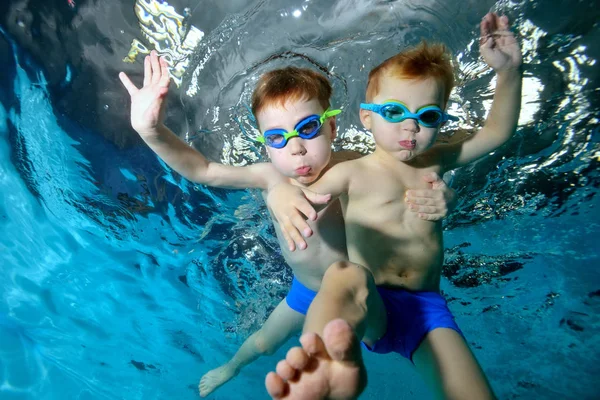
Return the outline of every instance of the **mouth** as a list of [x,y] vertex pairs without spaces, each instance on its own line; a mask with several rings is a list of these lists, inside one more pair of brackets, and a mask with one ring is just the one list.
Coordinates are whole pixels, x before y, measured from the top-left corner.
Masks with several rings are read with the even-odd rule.
[[307,166],[303,166],[296,169],[295,170],[296,174],[300,176],[304,176],[309,174],[311,170],[311,167]]
[[399,141],[400,146],[406,149],[411,150],[415,148],[416,146],[416,141],[414,140],[402,140],[404,141]]

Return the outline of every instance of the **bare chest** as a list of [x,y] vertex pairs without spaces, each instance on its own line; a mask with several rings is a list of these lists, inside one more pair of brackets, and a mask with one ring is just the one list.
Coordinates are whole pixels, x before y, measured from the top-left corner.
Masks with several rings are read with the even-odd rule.
[[405,199],[407,190],[432,189],[431,184],[425,180],[425,176],[432,172],[438,172],[436,167],[419,169],[408,169],[401,171],[390,171],[379,169],[365,169],[354,181],[345,200],[346,218],[347,222],[384,230],[391,229],[414,228],[420,226],[423,221],[413,212],[409,209]]

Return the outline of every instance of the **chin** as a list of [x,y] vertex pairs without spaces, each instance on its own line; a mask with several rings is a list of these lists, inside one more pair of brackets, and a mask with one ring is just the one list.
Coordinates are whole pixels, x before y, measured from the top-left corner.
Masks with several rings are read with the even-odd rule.
[[415,151],[403,149],[398,152],[395,158],[399,161],[405,162],[409,161],[413,159],[418,155]]
[[316,181],[318,177],[319,176],[315,175],[311,174],[312,175],[298,176],[294,177],[295,180],[300,183],[305,185],[309,185]]

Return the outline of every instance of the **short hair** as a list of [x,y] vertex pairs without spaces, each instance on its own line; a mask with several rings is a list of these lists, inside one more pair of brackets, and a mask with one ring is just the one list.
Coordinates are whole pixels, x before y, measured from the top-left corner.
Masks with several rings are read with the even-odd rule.
[[386,60],[370,72],[367,86],[366,99],[369,103],[379,93],[382,79],[385,75],[403,79],[407,79],[424,80],[430,78],[434,78],[444,86],[444,106],[447,102],[451,91],[454,86],[454,69],[451,60],[451,56],[444,44],[438,43],[429,44],[423,40],[419,45],[409,48]]
[[287,67],[267,72],[261,76],[254,90],[252,97],[252,112],[255,116],[267,106],[279,105],[283,106],[286,101],[311,100],[316,98],[324,109],[329,108],[332,89],[330,82],[324,75],[313,70],[305,68],[291,67]]

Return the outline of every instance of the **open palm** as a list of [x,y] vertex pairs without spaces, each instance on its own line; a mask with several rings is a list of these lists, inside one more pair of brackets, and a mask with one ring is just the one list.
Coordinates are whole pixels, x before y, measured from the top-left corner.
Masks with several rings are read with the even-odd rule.
[[482,20],[480,26],[481,33],[480,44],[480,51],[487,64],[497,72],[505,70],[518,68],[521,64],[522,58],[519,45],[514,35],[510,30],[508,18],[505,16],[499,16],[494,13],[489,13]]
[[131,123],[133,128],[142,136],[151,135],[155,132],[156,128],[162,121],[164,117],[164,112],[165,98],[168,91],[170,80],[167,62],[158,56],[154,50],[144,59],[144,76],[143,87],[140,89],[134,85],[128,76],[122,72],[118,75],[121,81],[127,90],[131,98]]

